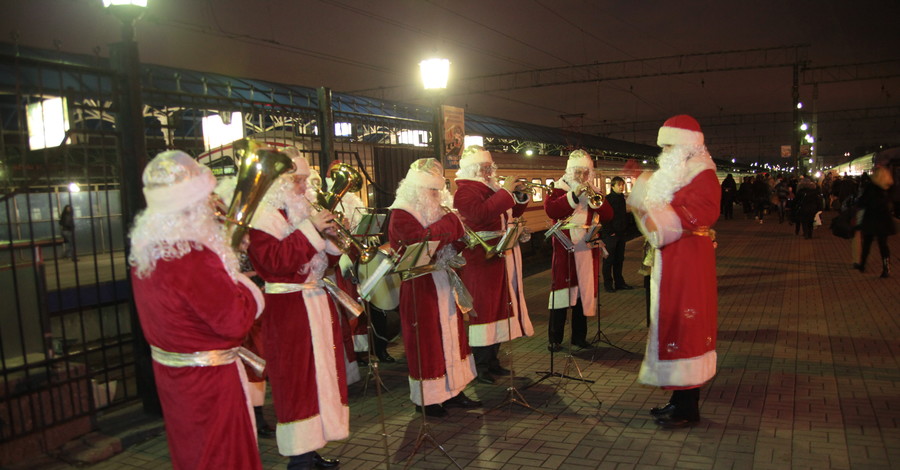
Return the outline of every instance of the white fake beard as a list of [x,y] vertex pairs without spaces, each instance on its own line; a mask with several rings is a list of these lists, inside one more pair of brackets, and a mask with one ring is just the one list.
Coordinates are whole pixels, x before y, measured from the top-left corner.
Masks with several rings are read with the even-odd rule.
[[408,183],[405,179],[398,185],[396,201],[408,206],[422,219],[423,226],[427,227],[439,220],[445,215],[445,210],[440,206],[452,207],[452,196],[447,189],[442,189],[436,194],[426,188]]
[[489,187],[496,192],[503,187],[496,178],[496,171],[492,169],[489,175],[485,176],[481,171],[479,165],[475,164],[473,165],[469,165],[460,169],[456,174],[459,179],[471,180],[481,182]]
[[155,270],[157,261],[179,259],[194,249],[209,249],[221,259],[225,268],[233,280],[240,271],[238,259],[226,240],[226,232],[223,225],[216,221],[213,210],[210,206],[204,203],[175,214],[144,211],[136,216],[130,235],[132,250],[128,260],[130,265],[136,268],[136,275],[140,278],[145,278]]
[[658,158],[659,169],[651,175],[648,181],[648,192],[645,200],[649,206],[664,205],[670,203],[675,192],[686,184],[685,177],[688,171],[688,161],[694,152],[694,148],[687,146],[674,146],[662,151]]

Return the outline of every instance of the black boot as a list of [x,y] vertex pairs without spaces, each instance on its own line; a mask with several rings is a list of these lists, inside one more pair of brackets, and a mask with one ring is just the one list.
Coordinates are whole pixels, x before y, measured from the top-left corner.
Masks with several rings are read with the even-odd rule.
[[274,429],[266,422],[263,412],[263,406],[254,406],[254,412],[256,423],[258,437],[263,438],[269,438],[274,437],[276,433]]
[[302,454],[289,457],[289,461],[287,465],[287,470],[311,470],[313,467],[313,458],[314,452],[310,452]]
[[890,257],[886,257],[882,259],[883,269],[883,270],[880,276],[882,278],[889,278],[891,269],[890,262]]
[[674,394],[672,402],[676,406],[669,416],[664,416],[656,418],[656,423],[664,428],[671,429],[683,428],[691,426],[700,421],[699,406],[699,388],[684,390],[679,390]]

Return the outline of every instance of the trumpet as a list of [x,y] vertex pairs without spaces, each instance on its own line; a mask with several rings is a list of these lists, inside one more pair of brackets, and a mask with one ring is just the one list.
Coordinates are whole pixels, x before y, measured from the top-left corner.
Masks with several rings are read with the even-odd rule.
[[[516,182],[523,184],[527,188],[529,192],[533,195],[539,190],[547,191],[548,192],[554,189],[554,183],[552,182],[548,184],[535,183],[524,179],[520,179]],[[504,177],[500,177],[497,178],[503,182],[508,177]]]
[[[480,236],[463,222],[460,217],[460,222],[465,232],[465,241],[467,250],[479,245],[485,250],[485,259],[489,259],[496,255],[495,247],[490,245]],[[441,206],[445,213],[452,213],[457,214],[454,210],[446,206]]]
[[578,195],[586,194],[588,198],[590,205],[596,208],[600,207],[603,203],[603,196],[594,189],[592,185],[588,183],[584,183],[582,186],[582,190]]

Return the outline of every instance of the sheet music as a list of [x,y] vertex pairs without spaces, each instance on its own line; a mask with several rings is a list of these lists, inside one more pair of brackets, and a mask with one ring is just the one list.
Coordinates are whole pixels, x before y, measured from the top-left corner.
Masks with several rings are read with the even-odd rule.
[[427,241],[408,245],[401,258],[398,262],[394,270],[396,272],[401,272],[424,266],[430,263],[440,243],[439,241]]
[[359,222],[353,230],[352,234],[358,236],[375,236],[383,233],[383,226],[387,216],[387,214],[381,213],[363,213]]
[[494,249],[499,253],[512,249],[515,247],[525,229],[525,225],[518,221],[509,225],[506,231]]

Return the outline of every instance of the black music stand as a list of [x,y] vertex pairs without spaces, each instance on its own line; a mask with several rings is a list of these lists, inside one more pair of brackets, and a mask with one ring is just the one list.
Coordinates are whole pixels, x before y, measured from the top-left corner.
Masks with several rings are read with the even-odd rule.
[[[506,390],[506,396],[501,402],[485,412],[482,417],[506,405],[511,413],[511,405],[517,405],[527,409],[555,419],[556,418],[530,405],[524,397],[515,386],[515,369],[513,357],[511,350],[512,346],[508,346],[506,353],[509,357],[510,363],[510,367],[509,384]],[[501,239],[497,246],[498,256],[503,257],[505,252],[508,250],[514,249],[519,236],[522,230],[521,221],[514,222],[512,227],[508,227],[507,231]],[[512,306],[510,301],[507,305],[507,334],[511,336],[512,328]],[[512,343],[511,339],[506,342]],[[510,280],[510,282],[515,282],[515,280]]]
[[[564,368],[562,372],[556,372],[554,369],[554,355],[555,351],[551,350],[550,370],[536,372],[542,375],[539,379],[526,387],[530,388],[545,380],[552,378],[557,378],[556,388],[568,392],[563,385],[563,379],[567,380],[580,382],[585,384],[598,403],[598,407],[602,406],[602,402],[590,386],[596,381],[585,378],[582,370],[572,353],[572,348],[570,344],[566,351]],[[560,224],[562,220],[551,229],[550,236],[556,238],[559,243],[565,248],[570,263],[574,263],[574,244],[569,237],[562,232],[563,228]],[[555,297],[556,293],[552,288],[552,276],[551,279],[551,304],[556,306]],[[570,368],[572,368],[577,372],[578,378],[568,375]],[[553,320],[551,311],[550,327],[551,333],[555,333]],[[568,278],[566,284],[568,285],[572,279]]]
[[[406,247],[395,265],[394,272],[400,275],[404,281],[430,273],[429,268],[439,242],[424,241]],[[404,469],[408,469],[412,462],[413,458],[426,441],[430,443],[453,463],[459,469],[464,470],[432,435],[426,417],[422,363],[421,346],[419,328],[419,314],[417,308],[414,314],[414,327],[416,342],[416,349],[419,378],[419,386],[421,401],[421,408],[422,422],[412,451],[408,457]],[[416,300],[416,289],[412,289],[413,303],[418,304]],[[430,237],[426,235],[426,240]]]
[[[595,285],[597,296],[596,308],[597,326],[597,332],[589,344],[595,345],[599,343],[604,344],[629,354],[637,354],[613,343],[603,331],[601,324],[600,313],[601,304],[599,300],[601,281],[602,277],[598,275],[596,287]],[[598,230],[588,243],[593,243],[598,241],[602,241]],[[595,349],[592,354],[590,365],[594,362],[598,351]]]

